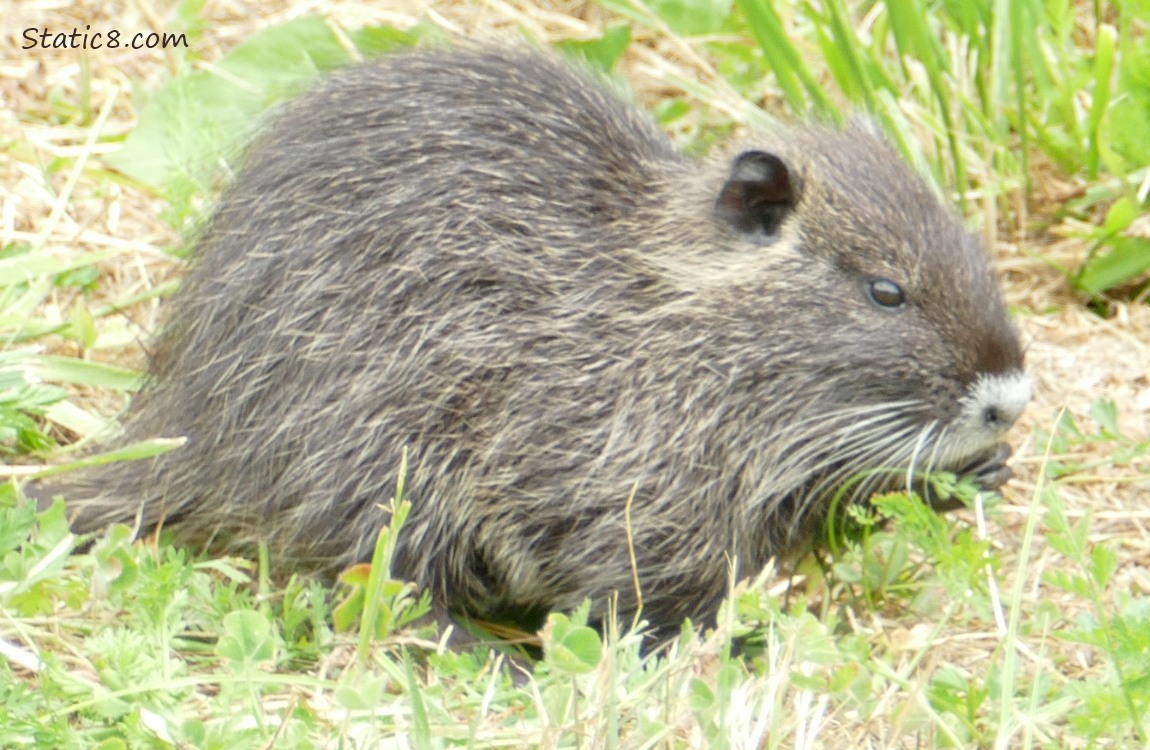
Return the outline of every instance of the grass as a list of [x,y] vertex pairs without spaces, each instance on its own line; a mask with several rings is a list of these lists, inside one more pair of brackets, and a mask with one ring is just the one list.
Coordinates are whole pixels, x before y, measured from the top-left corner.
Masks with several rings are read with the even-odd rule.
[[227,165],[258,114],[332,67],[403,45],[499,33],[553,43],[621,75],[685,150],[700,152],[739,125],[792,114],[834,119],[864,108],[886,127],[907,158],[983,222],[1029,345],[1030,362],[1041,388],[1016,434],[1018,477],[998,504],[972,497],[973,510],[941,519],[901,495],[879,499],[840,548],[803,561],[797,578],[735,581],[715,629],[690,628],[664,654],[644,655],[633,623],[613,623],[605,635],[586,626],[586,612],[556,613],[542,633],[543,658],[528,677],[516,657],[496,650],[451,651],[435,628],[414,624],[427,602],[386,571],[395,527],[381,538],[376,561],[331,589],[309,579],[270,579],[265,561],[199,557],[117,526],[78,553],[61,505],[36,513],[10,481],[0,493],[0,747],[823,747],[1150,747],[1150,583],[1142,567],[1150,481],[1150,315],[1147,307],[1150,73],[1145,3],[996,2],[766,3],[761,0],[629,2],[604,0],[594,7],[443,3],[420,15],[399,4],[336,4],[324,20],[287,3],[258,11],[188,2],[82,19],[25,8],[26,26],[147,28],[190,35],[188,49],[132,52],[5,49],[0,81],[13,95],[0,132],[4,193],[0,227],[0,447],[14,481],[47,459],[60,464],[116,429],[114,415],[140,381],[141,349],[182,269],[183,240],[229,175]]

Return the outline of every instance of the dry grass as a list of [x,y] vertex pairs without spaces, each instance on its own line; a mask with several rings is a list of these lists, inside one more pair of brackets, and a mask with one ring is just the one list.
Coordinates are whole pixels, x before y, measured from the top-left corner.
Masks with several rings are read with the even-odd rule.
[[[21,31],[33,27],[169,31],[171,7],[138,2],[18,2],[4,8],[0,67],[0,243],[42,243],[60,255],[110,249],[117,253],[102,265],[101,295],[108,300],[124,299],[180,273],[180,264],[164,250],[178,245],[180,238],[161,218],[167,204],[147,191],[107,177],[101,158],[116,146],[107,139],[132,130],[139,93],[156,88],[168,73],[172,62],[160,51],[21,50]],[[1028,345],[1028,362],[1037,384],[1035,401],[1013,434],[1018,478],[1006,488],[1002,525],[991,530],[1011,572],[1033,494],[1041,478],[1047,433],[1063,408],[1089,426],[1091,404],[1103,397],[1117,402],[1124,434],[1141,440],[1150,436],[1150,307],[1117,307],[1108,321],[1086,311],[1069,294],[1064,277],[1051,264],[1072,267],[1086,252],[1085,243],[1040,233],[997,243],[996,255]],[[539,40],[596,36],[609,19],[606,12],[590,3],[556,2],[540,8],[526,2],[382,2],[323,2],[322,12],[350,28],[376,22],[405,27],[427,18],[457,36],[473,39],[527,35]],[[1114,467],[1102,446],[1086,447],[1099,469],[1061,485],[1070,516],[1093,515],[1092,541],[1112,546],[1121,558],[1115,590],[1150,595],[1150,488],[1135,467]],[[736,115],[741,107],[696,48],[662,34],[637,37],[622,67],[646,104],[678,91],[676,81],[697,81],[717,88],[710,107]],[[266,3],[219,0],[206,6],[207,32],[195,51],[207,65],[257,29],[320,10],[320,3],[295,0]],[[142,343],[155,327],[161,304],[150,301],[98,321],[101,345],[86,356],[138,367],[144,362]],[[1002,632],[950,628],[930,648],[929,661],[917,667],[924,675],[943,662],[982,671],[1001,646]],[[896,715],[861,724],[853,716],[830,716],[826,746],[903,746],[899,738],[916,717]],[[895,655],[892,664],[898,669],[918,653],[929,624],[913,619],[885,620],[877,615],[855,625]],[[1058,605],[1078,606],[1072,599],[1059,600],[1041,577],[1066,562],[1039,537],[1026,569],[1024,608],[1053,596]],[[1031,666],[1072,680],[1087,656],[1049,641]],[[65,320],[73,300],[57,296],[41,312],[46,318]],[[117,398],[92,392],[92,408],[109,414],[122,406]],[[1073,180],[1049,181],[1051,191],[1074,190]],[[75,354],[77,345],[57,339],[47,345]],[[60,159],[64,169],[46,169]],[[1014,580],[999,583],[1008,592]]]

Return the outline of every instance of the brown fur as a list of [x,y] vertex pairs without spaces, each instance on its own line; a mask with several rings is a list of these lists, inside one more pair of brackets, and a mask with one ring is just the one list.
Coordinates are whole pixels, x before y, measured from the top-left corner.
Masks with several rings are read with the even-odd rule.
[[[187,446],[157,459],[92,470],[66,489],[82,531],[141,515],[146,528],[162,520],[185,541],[243,548],[265,539],[278,559],[330,572],[370,557],[405,446],[411,452],[406,491],[414,506],[398,546],[396,572],[429,587],[441,608],[481,617],[573,607],[588,596],[601,614],[616,593],[623,614],[637,609],[629,548],[633,546],[647,619],[662,629],[714,614],[735,560],[741,575],[806,543],[842,481],[870,468],[963,469],[988,456],[988,485],[1006,478],[994,429],[963,401],[981,378],[1007,377],[1021,368],[1021,352],[980,246],[886,143],[865,129],[792,128],[757,135],[753,147],[768,155],[737,167],[736,153],[699,164],[681,158],[657,129],[588,75],[536,53],[440,52],[406,54],[340,74],[286,110],[258,142],[199,242],[196,259],[158,342],[151,382],[134,401],[128,423],[130,437],[188,436]],[[905,306],[886,310],[869,297],[874,279],[894,280],[906,294]],[[997,415],[1006,427],[1017,415],[1019,398],[1005,399]],[[890,481],[876,477],[857,488],[858,498]],[[624,508],[635,487],[630,531]]]

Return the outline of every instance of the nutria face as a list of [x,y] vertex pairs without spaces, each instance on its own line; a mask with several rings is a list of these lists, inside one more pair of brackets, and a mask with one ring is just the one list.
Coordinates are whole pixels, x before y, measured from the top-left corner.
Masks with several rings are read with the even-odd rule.
[[[845,131],[800,130],[775,152],[747,150],[735,157],[714,208],[717,219],[747,245],[736,253],[760,258],[747,275],[770,287],[770,340],[760,363],[773,400],[793,389],[802,416],[786,430],[786,463],[811,469],[799,493],[809,505],[855,474],[876,469],[900,470],[904,476],[928,470],[974,471],[986,487],[998,487],[1009,475],[1000,441],[1030,400],[1031,384],[1023,369],[1023,353],[982,248],[974,237],[884,141],[854,127]],[[881,478],[860,484],[859,498],[880,486]],[[793,351],[804,352],[796,361],[787,356]]]

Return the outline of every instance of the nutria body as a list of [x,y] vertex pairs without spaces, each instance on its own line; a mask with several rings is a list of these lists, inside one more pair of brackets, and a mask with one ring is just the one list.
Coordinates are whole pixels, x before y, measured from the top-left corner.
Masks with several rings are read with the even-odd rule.
[[980,246],[883,140],[861,129],[784,128],[705,164],[685,160],[652,124],[587,74],[535,53],[438,52],[404,54],[340,74],[286,110],[257,143],[199,241],[194,263],[156,347],[151,382],[134,401],[127,423],[130,437],[188,436],[186,445],[157,459],[94,469],[68,490],[81,531],[142,515],[144,529],[162,522],[184,540],[244,548],[266,539],[276,559],[329,572],[370,558],[405,447],[410,451],[406,495],[414,505],[397,548],[396,573],[429,588],[441,609],[479,617],[570,608],[589,596],[600,614],[616,594],[622,614],[636,611],[632,548],[647,620],[674,629],[684,617],[709,618],[727,589],[732,561],[745,574],[807,543],[841,483],[867,469],[899,469],[861,482],[851,497],[906,480],[908,469],[972,469],[991,487],[1008,477],[1000,439],[1030,397],[1020,348]]

